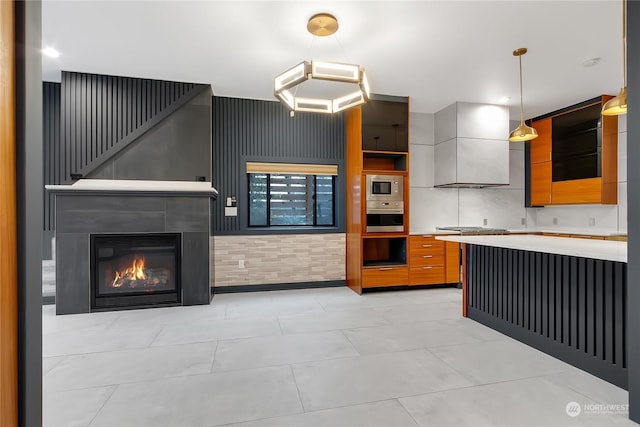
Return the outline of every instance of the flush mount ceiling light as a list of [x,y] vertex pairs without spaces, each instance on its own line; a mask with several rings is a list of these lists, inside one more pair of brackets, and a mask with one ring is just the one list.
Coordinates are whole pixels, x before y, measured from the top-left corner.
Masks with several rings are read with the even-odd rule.
[[627,48],[626,40],[627,32],[627,1],[623,0],[622,34],[623,44],[623,86],[618,95],[605,103],[601,113],[603,115],[621,115],[627,113]]
[[[364,69],[358,65],[314,60],[304,61],[275,77],[274,82],[274,95],[293,112],[297,111],[333,113],[363,104],[369,100],[370,92],[369,86]],[[356,90],[335,98],[312,98],[296,96],[297,86],[309,79],[313,79],[344,83],[350,83],[356,86]],[[315,36],[328,36],[334,34],[338,28],[337,19],[332,15],[325,13],[313,15],[308,21],[307,28],[310,33]]]
[[525,141],[531,140],[537,138],[538,134],[536,130],[532,127],[528,126],[524,123],[523,106],[522,83],[522,55],[527,53],[527,48],[520,48],[513,51],[513,55],[519,57],[520,79],[520,106],[521,118],[520,125],[514,130],[510,134],[508,139],[512,142]]

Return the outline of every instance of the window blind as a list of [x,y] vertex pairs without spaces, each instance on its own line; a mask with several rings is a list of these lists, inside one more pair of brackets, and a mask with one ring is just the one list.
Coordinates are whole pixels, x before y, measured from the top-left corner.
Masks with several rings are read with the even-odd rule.
[[320,175],[338,175],[338,165],[314,164],[304,164],[282,163],[247,162],[246,167],[247,168],[246,173],[289,174]]

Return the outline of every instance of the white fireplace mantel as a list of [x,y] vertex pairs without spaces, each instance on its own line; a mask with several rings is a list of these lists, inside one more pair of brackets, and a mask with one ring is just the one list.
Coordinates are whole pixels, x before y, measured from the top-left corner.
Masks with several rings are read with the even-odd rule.
[[203,193],[205,195],[217,196],[218,191],[212,187],[212,182],[176,181],[129,180],[82,179],[70,185],[45,185],[46,190],[54,192],[81,191],[87,191],[94,192],[98,191],[115,192],[160,192],[164,193],[171,192]]

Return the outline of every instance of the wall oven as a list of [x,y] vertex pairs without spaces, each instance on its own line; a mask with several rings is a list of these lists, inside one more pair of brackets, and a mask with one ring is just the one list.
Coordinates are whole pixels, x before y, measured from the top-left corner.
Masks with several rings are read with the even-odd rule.
[[403,176],[399,175],[366,175],[365,185],[366,185],[366,232],[404,232],[404,200]]

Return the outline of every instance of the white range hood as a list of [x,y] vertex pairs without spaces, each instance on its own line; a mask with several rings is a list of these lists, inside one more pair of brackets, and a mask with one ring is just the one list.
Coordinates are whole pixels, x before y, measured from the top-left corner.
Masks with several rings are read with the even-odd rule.
[[473,188],[509,185],[509,110],[506,106],[461,102],[457,102],[435,113],[434,119],[435,133],[435,158],[434,183],[436,187],[464,187]]

